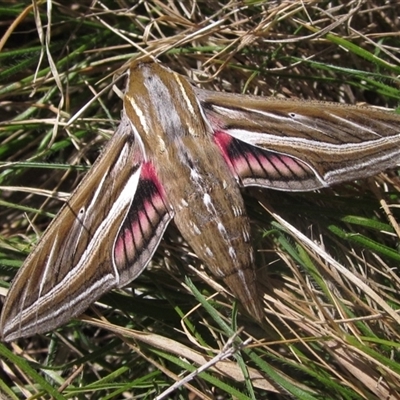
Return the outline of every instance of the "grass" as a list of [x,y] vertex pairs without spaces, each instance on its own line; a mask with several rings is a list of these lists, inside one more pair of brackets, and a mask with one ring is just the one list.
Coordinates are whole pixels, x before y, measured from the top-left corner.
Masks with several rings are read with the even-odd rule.
[[[0,390],[6,398],[153,398],[211,359],[223,359],[227,341],[233,354],[176,389],[168,398],[307,399],[365,399],[398,398],[400,394],[399,334],[398,319],[400,281],[398,276],[399,248],[399,181],[395,170],[377,176],[313,193],[287,193],[249,189],[244,194],[252,225],[258,275],[264,291],[267,324],[262,328],[242,315],[233,298],[214,279],[185,244],[174,226],[170,226],[149,268],[127,290],[108,293],[81,317],[50,333],[0,345]],[[203,88],[259,95],[355,103],[396,108],[400,100],[399,23],[400,6],[397,1],[325,1],[161,2],[153,0],[133,2],[82,2],[65,5],[49,1],[29,4],[16,1],[0,4],[3,36],[0,40],[0,276],[1,294],[5,294],[15,273],[68,196],[87,171],[118,124],[122,103],[112,89],[112,79],[132,59],[148,53]],[[249,337],[252,343],[242,346]]]

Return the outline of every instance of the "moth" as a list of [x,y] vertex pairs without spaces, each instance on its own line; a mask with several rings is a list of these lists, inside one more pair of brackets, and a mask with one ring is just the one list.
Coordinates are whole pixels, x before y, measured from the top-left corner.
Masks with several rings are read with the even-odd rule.
[[173,219],[185,240],[216,277],[221,278],[250,314],[259,321],[263,321],[263,303],[256,281],[249,223],[240,189],[251,185],[285,191],[309,191],[375,174],[396,165],[399,160],[400,115],[368,108],[329,103],[286,100],[220,93],[193,87],[186,78],[149,59],[130,64],[120,125],[101,155],[48,228],[17,274],[6,298],[1,318],[1,333],[6,341],[52,330],[80,314],[104,293],[114,288],[123,287],[139,276],[151,259],[169,223]]

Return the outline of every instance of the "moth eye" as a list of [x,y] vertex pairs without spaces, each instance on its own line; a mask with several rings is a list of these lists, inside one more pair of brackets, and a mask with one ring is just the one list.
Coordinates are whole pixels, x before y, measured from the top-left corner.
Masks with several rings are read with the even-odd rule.
[[296,118],[297,114],[295,113],[289,113],[289,117],[294,118],[292,119]]

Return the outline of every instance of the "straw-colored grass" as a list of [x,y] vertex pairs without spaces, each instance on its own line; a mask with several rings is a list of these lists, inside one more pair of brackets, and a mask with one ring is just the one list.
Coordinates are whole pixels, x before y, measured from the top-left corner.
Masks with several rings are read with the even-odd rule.
[[[269,399],[273,398],[326,399],[400,399],[399,328],[400,279],[399,274],[399,181],[395,170],[370,178],[313,193],[287,193],[252,189],[243,193],[252,224],[259,280],[263,288],[267,322],[264,328],[243,316],[221,281],[217,283],[188,247],[171,224],[149,268],[127,290],[108,293],[83,316],[49,334],[0,345],[0,391],[8,398],[153,398],[222,352],[225,343],[243,326],[233,341],[235,354],[205,370],[164,398],[189,399]],[[131,59],[150,54],[200,87],[227,92],[330,101],[396,108],[400,98],[400,2],[371,0],[347,1],[294,0],[290,1],[141,1],[20,2],[16,0],[0,3],[1,38],[0,45],[0,286],[4,295],[19,266],[74,188],[87,171],[118,124],[122,103],[112,89],[113,75]],[[244,347],[239,344],[249,338],[253,340]]]

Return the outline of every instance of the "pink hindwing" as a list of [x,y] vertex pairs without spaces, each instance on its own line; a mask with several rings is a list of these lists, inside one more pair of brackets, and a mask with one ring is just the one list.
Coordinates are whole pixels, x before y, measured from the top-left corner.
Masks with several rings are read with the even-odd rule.
[[122,286],[136,278],[142,271],[150,260],[157,247],[168,224],[173,216],[173,212],[166,202],[164,191],[155,174],[154,168],[148,161],[142,165],[139,182],[130,208],[117,236],[113,251],[115,267],[120,271],[124,270],[124,274],[120,277]]

